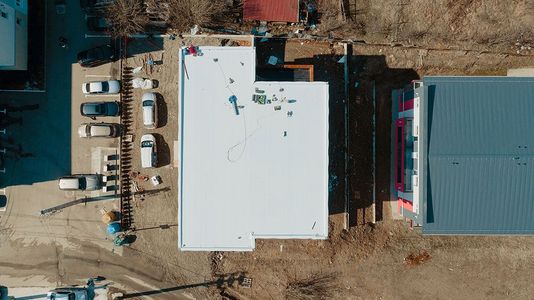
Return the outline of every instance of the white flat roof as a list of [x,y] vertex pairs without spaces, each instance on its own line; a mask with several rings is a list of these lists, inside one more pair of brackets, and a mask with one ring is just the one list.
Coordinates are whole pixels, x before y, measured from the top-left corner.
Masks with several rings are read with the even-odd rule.
[[[180,64],[179,129],[180,152],[179,187],[179,246],[182,250],[233,251],[254,250],[256,238],[305,239],[327,239],[328,232],[328,82],[255,82],[255,47],[200,47],[201,56],[187,55],[182,48]],[[253,101],[254,94],[266,96],[272,102],[262,105]],[[233,96],[237,97],[238,115],[233,104],[228,100]]]
[[16,32],[15,9],[12,7],[7,5],[4,1],[0,1],[0,13],[4,13],[0,17],[0,67],[7,67],[14,66],[16,61]]

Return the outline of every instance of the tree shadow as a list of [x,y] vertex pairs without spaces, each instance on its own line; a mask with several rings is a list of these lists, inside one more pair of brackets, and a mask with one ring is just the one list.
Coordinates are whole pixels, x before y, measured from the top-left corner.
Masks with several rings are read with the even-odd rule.
[[[137,38],[129,38],[126,43],[127,47],[127,57],[133,57],[136,55],[146,53],[163,50],[163,46],[164,42],[163,38],[148,35],[147,37]],[[153,59],[156,61],[160,61],[159,57]]]

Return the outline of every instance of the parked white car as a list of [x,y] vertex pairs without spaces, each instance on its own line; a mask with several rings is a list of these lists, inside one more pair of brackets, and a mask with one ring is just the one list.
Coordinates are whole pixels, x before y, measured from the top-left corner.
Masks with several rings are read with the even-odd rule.
[[145,128],[149,129],[153,129],[157,128],[157,98],[155,93],[144,93],[142,97],[142,105],[143,123]]
[[155,137],[151,134],[146,134],[141,137],[140,149],[141,147],[141,164],[142,168],[148,168],[157,167],[157,152],[156,141]]
[[82,123],[78,129],[78,133],[79,137],[84,138],[100,137],[113,138],[118,136],[120,132],[120,125],[112,123]]
[[120,82],[117,80],[110,80],[106,81],[97,81],[87,82],[82,84],[82,92],[85,94],[116,94],[120,92]]
[[61,177],[58,182],[60,190],[75,190],[90,191],[97,190],[101,187],[101,183],[100,176],[95,174],[81,174],[77,175],[73,175]]

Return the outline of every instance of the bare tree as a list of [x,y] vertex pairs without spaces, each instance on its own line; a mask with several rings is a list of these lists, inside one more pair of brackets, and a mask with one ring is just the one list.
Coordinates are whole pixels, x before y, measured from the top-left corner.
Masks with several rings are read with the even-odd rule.
[[111,24],[110,33],[114,37],[118,37],[127,36],[132,34],[144,32],[147,24],[149,20],[146,14],[143,0],[116,0],[113,4],[108,7],[106,15]]
[[168,3],[169,9],[169,25],[174,29],[178,31],[183,32],[195,25],[203,26],[204,25],[208,25],[217,17],[223,13],[225,8],[224,1],[202,0],[162,0]]

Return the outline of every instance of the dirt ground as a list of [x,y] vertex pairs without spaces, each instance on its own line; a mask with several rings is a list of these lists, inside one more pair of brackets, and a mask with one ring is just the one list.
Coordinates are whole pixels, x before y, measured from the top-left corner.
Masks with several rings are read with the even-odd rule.
[[[534,293],[532,269],[534,240],[530,237],[456,237],[422,236],[418,228],[412,229],[403,220],[393,220],[389,199],[390,157],[391,91],[426,75],[505,75],[507,69],[532,66],[534,57],[531,47],[534,5],[531,1],[467,0],[419,0],[345,1],[345,16],[339,11],[339,0],[321,0],[319,4],[321,19],[316,30],[304,33],[353,41],[349,63],[348,101],[344,94],[343,64],[339,62],[345,51],[343,45],[333,40],[320,42],[307,39],[273,40],[255,43],[259,57],[276,53],[286,61],[314,65],[315,80],[330,82],[330,173],[338,177],[330,196],[330,233],[328,241],[296,240],[257,240],[255,251],[242,253],[181,252],[177,246],[177,171],[173,164],[174,143],[178,137],[178,49],[185,45],[220,45],[223,40],[216,38],[175,39],[139,39],[131,42],[129,49],[130,57],[124,62],[134,69],[150,56],[161,63],[149,71],[145,68],[139,75],[160,81],[155,91],[159,98],[161,127],[148,132],[141,127],[140,100],[143,91],[137,89],[132,96],[134,145],[132,169],[140,171],[138,145],[141,134],[150,132],[156,134],[160,151],[159,168],[143,171],[144,175],[161,175],[163,183],[156,187],[145,181],[139,184],[145,189],[144,200],[138,195],[133,202],[132,224],[136,238],[133,244],[123,247],[122,256],[99,247],[89,240],[76,242],[84,251],[47,248],[44,257],[58,257],[57,262],[49,259],[39,268],[59,284],[69,283],[73,278],[86,277],[88,272],[105,276],[118,283],[113,288],[127,293],[150,291],[153,299],[294,299],[294,283],[305,283],[318,276],[327,279],[323,289],[308,299],[530,299]],[[252,279],[251,289],[216,281],[236,272]],[[373,98],[376,103],[376,184],[373,185],[372,134]],[[0,267],[21,270],[30,275],[34,273],[31,259],[24,264],[0,262]],[[345,149],[344,106],[346,100],[349,108],[348,136],[350,146]],[[20,246],[21,253],[6,252],[4,257],[31,257],[30,247]],[[80,266],[59,273],[60,264]],[[347,187],[344,181],[346,161],[348,168]],[[373,186],[376,190],[376,206],[372,198]],[[349,212],[349,224],[345,223],[345,210]],[[349,202],[345,202],[346,190]]]
[[[140,172],[139,141],[141,134],[150,132],[157,135],[160,157],[159,168],[141,171],[145,175],[161,175],[163,183],[157,187],[145,181],[139,184],[145,189],[144,198],[136,194],[131,219],[136,241],[120,250],[114,248],[98,213],[104,204],[78,205],[46,218],[38,217],[38,210],[72,200],[56,189],[56,178],[71,171],[69,166],[47,151],[37,159],[27,160],[18,167],[20,174],[28,175],[34,161],[47,177],[56,172],[53,178],[44,178],[38,183],[7,189],[13,204],[0,221],[0,283],[14,288],[62,286],[81,283],[90,276],[102,275],[112,283],[110,291],[123,291],[131,299],[293,299],[311,290],[311,296],[303,299],[533,299],[534,238],[530,237],[468,237],[422,236],[418,228],[412,229],[404,220],[393,220],[390,199],[390,155],[391,91],[426,75],[505,75],[508,68],[528,67],[534,64],[533,40],[534,2],[529,0],[344,0],[345,14],[341,13],[338,0],[318,0],[321,20],[316,29],[295,34],[295,27],[272,26],[276,34],[287,34],[283,39],[256,42],[259,63],[275,53],[288,62],[314,65],[315,80],[330,82],[330,173],[338,177],[329,198],[330,228],[328,240],[258,240],[254,252],[183,252],[178,249],[177,198],[177,170],[173,165],[174,142],[178,139],[178,49],[186,45],[221,45],[229,42],[216,37],[187,39],[152,38],[132,40],[128,49],[130,56],[125,62],[131,68],[143,65],[149,54],[156,61],[163,61],[148,72],[144,69],[139,75],[160,81],[156,90],[160,103],[160,128],[148,131],[141,127],[140,100],[143,91],[136,90],[132,95],[133,134],[132,169]],[[27,135],[63,128],[63,120],[55,115],[69,115],[62,102],[71,95],[61,85],[70,80],[78,95],[80,78],[56,80],[56,92],[49,91],[45,109],[30,112],[25,120],[35,119],[14,130],[24,129]],[[348,93],[345,98],[344,67],[341,63],[345,50],[340,40],[354,41],[350,48]],[[372,139],[373,111],[376,111],[376,183],[373,182]],[[241,274],[252,279],[252,288],[244,288],[229,280],[229,274]],[[28,140],[30,152],[49,135],[41,134]],[[74,22],[60,21],[52,9],[49,20],[59,28]],[[69,62],[60,68],[48,68],[51,75],[59,74],[71,67]],[[344,130],[344,103],[349,107],[348,131]],[[65,54],[60,48],[50,59],[58,62]],[[114,68],[102,75],[116,77],[119,68]],[[82,172],[85,165],[78,164],[72,170]],[[63,31],[50,38],[52,46]],[[345,185],[345,162],[348,168],[348,179]],[[286,40],[288,36],[309,38]],[[321,36],[320,41],[314,41],[311,35]],[[348,132],[348,149],[343,143]],[[306,283],[319,282],[314,288]],[[89,161],[85,156],[79,155],[80,160]],[[346,224],[345,210],[350,214]],[[377,191],[373,205],[373,189]],[[61,135],[54,142],[61,144]]]
[[[534,239],[525,237],[422,237],[418,229],[411,230],[406,222],[392,220],[389,198],[389,173],[391,105],[391,89],[404,87],[412,80],[428,75],[505,75],[508,68],[530,66],[533,56],[526,55],[491,53],[481,51],[433,50],[410,47],[357,44],[353,46],[351,63],[349,141],[350,229],[343,231],[344,217],[339,211],[342,199],[343,182],[335,188],[330,199],[331,224],[330,239],[326,241],[258,241],[256,250],[252,253],[225,253],[216,271],[220,273],[244,272],[255,281],[253,289],[231,289],[226,292],[240,299],[280,299],[287,295],[288,283],[318,274],[335,278],[330,290],[332,294],[324,298],[355,299],[468,299],[528,298],[534,290],[528,280],[530,271],[527,265],[534,262],[534,255],[528,250]],[[314,59],[316,80],[329,80],[331,87],[331,129],[340,130],[339,109],[334,106],[342,96],[336,79],[341,80],[337,61],[343,52],[338,45],[314,42],[290,41],[286,44],[286,60]],[[376,133],[377,149],[376,182],[377,196],[376,217],[379,222],[375,225],[369,223],[372,219],[371,124],[373,92],[376,98]],[[339,149],[331,145],[331,171],[340,175]],[[339,136],[331,135],[331,144],[339,142]],[[413,263],[410,258],[425,257]]]
[[531,29],[534,24],[534,2],[526,0],[501,1],[497,0],[437,0],[433,1],[419,0],[384,0],[380,1],[366,0],[344,0],[344,15],[340,9],[340,2],[332,0],[319,0],[319,11],[322,15],[317,33],[321,32],[325,34],[331,31],[334,36],[354,40],[361,40],[371,44],[380,43],[388,44],[393,43],[443,49],[480,49],[511,52],[522,52],[530,50],[534,37]]
[[[186,295],[200,299],[280,299],[288,296],[289,283],[319,275],[331,278],[323,298],[350,299],[486,299],[529,298],[534,292],[530,267],[534,262],[534,254],[529,250],[534,244],[534,239],[527,237],[423,237],[417,229],[411,229],[405,221],[392,220],[389,198],[389,130],[391,114],[391,91],[425,75],[505,75],[508,68],[529,66],[534,58],[527,53],[501,53],[497,51],[436,49],[408,46],[353,44],[350,64],[349,112],[349,198],[350,228],[344,231],[344,185],[342,181],[344,169],[343,145],[343,65],[338,62],[345,52],[343,46],[336,43],[297,40],[257,43],[258,54],[281,51],[285,62],[314,63],[316,80],[330,81],[331,173],[337,174],[340,181],[331,194],[330,213],[330,239],[323,241],[289,240],[258,240],[256,251],[244,253],[227,253],[181,252],[177,247],[177,202],[176,169],[172,167],[173,141],[177,140],[177,118],[178,48],[189,44],[220,45],[221,39],[212,38],[200,40],[163,40],[164,53],[155,46],[150,52],[156,60],[163,57],[163,65],[155,66],[152,73],[142,75],[160,81],[160,86],[156,90],[166,105],[167,124],[155,130],[169,147],[169,159],[154,171],[163,177],[162,190],[135,202],[133,217],[137,241],[124,249],[124,259],[133,259],[140,265],[150,265],[159,269],[161,285],[193,285],[216,280],[230,274],[241,273],[253,279],[252,289],[225,284],[185,289]],[[376,100],[377,144],[376,187],[377,195],[376,216],[372,208],[371,118],[373,92]],[[140,65],[145,51],[127,61],[133,67]],[[159,299],[173,299],[177,294],[163,293],[153,297]],[[136,91],[133,98],[138,99],[142,92]],[[372,217],[376,217],[378,224],[371,224]],[[156,189],[147,184],[147,190]],[[139,48],[147,42],[140,41]],[[137,126],[136,132],[144,130]]]

